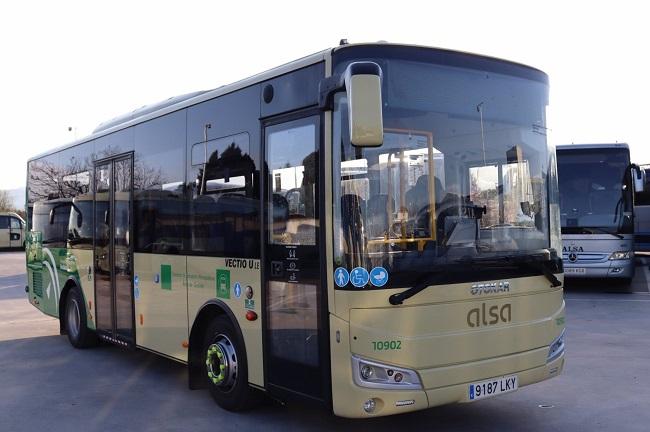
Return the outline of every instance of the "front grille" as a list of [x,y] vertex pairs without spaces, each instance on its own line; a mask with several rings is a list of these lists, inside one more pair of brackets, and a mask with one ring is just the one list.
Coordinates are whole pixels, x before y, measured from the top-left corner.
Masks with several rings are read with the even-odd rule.
[[36,271],[32,271],[32,288],[35,295],[39,297],[42,297],[43,292],[42,285],[42,276],[41,272]]

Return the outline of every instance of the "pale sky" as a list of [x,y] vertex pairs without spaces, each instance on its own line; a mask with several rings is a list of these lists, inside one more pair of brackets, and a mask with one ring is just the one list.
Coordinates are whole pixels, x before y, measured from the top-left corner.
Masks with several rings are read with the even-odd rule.
[[26,158],[89,134],[102,121],[178,94],[218,87],[317,51],[337,45],[341,37],[353,42],[384,41],[423,45],[473,52],[528,64],[550,74],[551,96],[548,126],[552,129],[551,140],[555,143],[628,142],[635,162],[650,163],[650,132],[646,118],[650,113],[649,54],[650,28],[643,2],[635,1],[420,1],[265,1],[258,3],[243,1],[42,1],[4,1],[0,7],[0,147],[5,151],[0,160],[0,189],[24,187]]

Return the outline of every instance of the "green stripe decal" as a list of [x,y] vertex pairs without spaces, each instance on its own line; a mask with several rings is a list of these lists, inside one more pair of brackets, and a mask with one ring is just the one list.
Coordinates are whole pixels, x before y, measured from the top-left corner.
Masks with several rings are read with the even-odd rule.
[[172,278],[171,265],[162,264],[160,273],[161,275],[161,288],[167,290],[171,290],[172,288]]

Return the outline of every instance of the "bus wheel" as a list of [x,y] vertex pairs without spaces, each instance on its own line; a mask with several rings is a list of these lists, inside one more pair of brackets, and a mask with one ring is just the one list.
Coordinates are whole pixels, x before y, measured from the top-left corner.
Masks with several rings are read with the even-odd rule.
[[243,341],[239,336],[230,320],[225,316],[219,316],[213,320],[207,329],[203,347],[204,374],[210,393],[220,407],[230,411],[241,411],[249,408],[253,405],[255,397],[252,390],[248,384],[247,361]]
[[63,317],[68,338],[71,344],[77,348],[85,348],[97,345],[98,339],[95,333],[87,327],[87,319],[84,304],[80,293],[77,287],[73,287],[67,294],[65,312]]

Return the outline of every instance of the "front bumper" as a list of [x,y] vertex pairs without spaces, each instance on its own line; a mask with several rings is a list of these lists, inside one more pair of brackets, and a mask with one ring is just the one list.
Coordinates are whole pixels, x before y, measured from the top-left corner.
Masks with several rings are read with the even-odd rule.
[[575,262],[571,262],[566,259],[563,262],[565,278],[607,278],[630,279],[634,277],[635,269],[635,264],[633,259],[625,260],[617,260],[595,263],[586,263],[579,260]]
[[[397,390],[375,389],[357,386],[354,382],[350,352],[346,347],[349,343],[349,328],[346,322],[331,315],[330,329],[333,333],[331,338],[333,410],[337,416],[352,418],[365,418],[390,415],[425,409],[445,404],[470,402],[469,395],[469,384],[482,380],[509,375],[517,375],[519,388],[557,376],[562,372],[564,364],[564,352],[552,361],[545,363],[549,350],[548,346],[521,353],[478,361],[425,370],[416,370],[421,378],[425,388],[416,390]],[[377,406],[372,413],[364,412],[364,402],[372,398]]]

